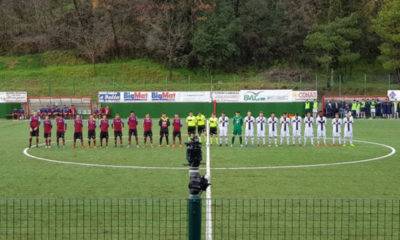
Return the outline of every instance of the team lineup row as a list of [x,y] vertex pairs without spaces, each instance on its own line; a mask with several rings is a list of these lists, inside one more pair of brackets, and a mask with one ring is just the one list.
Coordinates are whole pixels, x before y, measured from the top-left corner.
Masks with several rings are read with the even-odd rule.
[[[308,112],[304,118],[298,115],[290,116],[285,113],[279,118],[272,112],[268,120],[261,111],[256,118],[252,116],[252,112],[247,112],[247,116],[243,117],[237,111],[232,119],[233,133],[231,141],[231,147],[235,142],[235,138],[238,137],[240,146],[243,146],[242,131],[244,126],[245,133],[244,140],[244,145],[255,144],[255,137],[258,145],[266,145],[266,137],[268,128],[268,146],[273,145],[278,146],[278,125],[280,125],[280,145],[284,144],[284,139],[289,146],[291,138],[293,144],[306,145],[308,139],[313,146],[314,144],[314,125],[316,125],[317,133],[317,144],[322,143],[326,145],[326,132],[327,118],[320,111],[315,120]],[[98,125],[100,130],[100,146],[108,146],[109,136],[109,127],[113,129],[115,146],[123,144],[122,135],[125,125],[118,113],[110,123],[105,114],[98,122],[92,114],[87,121],[88,136],[88,146],[96,146],[96,130]],[[346,145],[348,139],[350,146],[353,146],[353,118],[350,111],[343,119],[339,118],[339,114],[335,114],[335,118],[332,119],[332,138],[333,144],[342,144]],[[162,115],[158,122],[160,133],[159,143],[162,147],[164,137],[168,147],[169,143],[169,129],[172,124],[173,141],[172,146],[174,146],[178,143],[182,147],[182,137],[181,130],[183,123],[179,115],[175,114],[172,123],[165,113]],[[223,112],[219,118],[214,114],[208,119],[211,144],[216,143],[222,146],[223,144],[228,145],[228,130],[230,123],[230,119]],[[197,132],[201,140],[206,132],[206,126],[207,118],[202,114],[194,115],[191,111],[186,119],[188,137],[194,136]],[[137,146],[139,146],[138,133],[138,119],[133,111],[127,119],[128,133],[128,148],[132,142],[133,136]],[[55,118],[57,146],[60,146],[60,139],[62,146],[65,146],[65,133],[67,129],[67,123],[61,115]],[[32,147],[32,139],[36,137],[36,145],[38,148],[39,142],[39,129],[41,120],[38,114],[34,114],[30,119],[29,126],[30,131],[29,146]],[[144,144],[150,143],[153,146],[153,121],[148,113],[143,120]],[[78,114],[74,120],[74,135],[73,139],[75,148],[79,139],[81,146],[83,146],[83,129],[84,121]],[[46,148],[51,147],[51,135],[53,127],[52,122],[47,115],[43,122],[44,135]],[[344,134],[342,139],[342,128],[344,128]]]

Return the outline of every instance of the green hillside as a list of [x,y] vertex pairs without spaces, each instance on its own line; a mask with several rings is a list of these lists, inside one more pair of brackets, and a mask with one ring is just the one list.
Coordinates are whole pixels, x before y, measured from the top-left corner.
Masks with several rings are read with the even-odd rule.
[[[338,84],[341,77],[337,74],[333,74],[333,81],[330,80],[330,74],[323,74],[307,69],[300,69],[283,66],[266,69],[243,69],[235,73],[216,72],[211,75],[202,70],[190,70],[183,68],[175,68],[171,72],[162,64],[146,59],[137,59],[113,61],[108,63],[101,63],[94,65],[88,63],[67,52],[48,52],[44,54],[17,56],[0,56],[0,90],[5,91],[20,90],[27,91],[32,96],[54,96],[58,95],[69,96],[96,96],[97,91],[115,90],[221,90],[258,89],[262,88],[275,89],[287,88],[298,89],[313,89],[317,88],[320,92],[338,95],[343,94],[377,94],[384,95],[389,87],[389,75],[383,73],[379,67],[371,66],[353,70],[352,76],[343,77],[342,84]],[[400,88],[392,79],[390,88]],[[332,82],[330,87],[326,86],[328,81]],[[365,83],[365,76],[367,76],[367,82]]]

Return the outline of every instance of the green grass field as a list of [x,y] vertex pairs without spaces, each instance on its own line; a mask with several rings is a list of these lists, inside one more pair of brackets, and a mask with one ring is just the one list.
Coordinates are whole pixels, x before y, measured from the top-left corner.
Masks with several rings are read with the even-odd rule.
[[[127,166],[158,167],[170,167],[179,169],[142,169],[91,167],[86,166],[47,162],[27,157],[22,153],[27,144],[28,136],[27,121],[0,121],[0,128],[4,138],[0,139],[1,168],[0,168],[2,196],[10,198],[151,198],[155,197],[170,198],[185,198],[187,194],[187,172],[185,168],[185,148],[176,148],[158,147],[157,129],[155,132],[155,147],[127,148],[114,148],[112,143],[109,148],[83,149],[73,149],[69,140],[65,148],[58,149],[32,148],[28,153],[38,157],[66,162]],[[211,146],[213,197],[218,198],[392,198],[399,198],[398,187],[400,183],[400,162],[397,154],[381,160],[355,164],[285,169],[262,169],[242,170],[223,169],[229,168],[325,164],[346,162],[373,158],[388,154],[391,150],[381,146],[357,142],[355,148],[338,146],[314,147],[284,146],[276,148],[260,147],[239,148],[239,146],[229,147]],[[398,120],[360,120],[355,122],[355,139],[390,145],[396,149],[400,147]],[[72,138],[71,130],[67,132],[67,140]]]
[[[27,147],[28,130],[26,121],[0,121],[0,130],[4,137],[0,141],[1,166],[0,171],[2,196],[0,200],[0,239],[188,239],[187,174],[184,148],[150,147],[133,148],[119,147],[73,149],[69,140],[65,148],[31,148],[28,153],[39,158],[55,160],[60,162],[47,162],[25,156],[22,151]],[[398,154],[376,161],[337,165],[345,162],[371,159],[389,154],[391,150],[385,146],[356,141],[356,147],[331,146],[315,147],[284,146],[280,147],[211,147],[212,165],[212,215],[213,239],[360,239],[398,239],[400,235],[400,203],[399,199],[400,167]],[[389,145],[397,150],[400,146],[398,120],[360,120],[355,122],[355,139]],[[277,166],[329,164],[325,166],[284,169]],[[169,168],[165,169],[135,169],[131,166]],[[98,164],[128,167],[124,168],[99,167]],[[203,214],[205,217],[206,201],[203,201]],[[98,165],[94,166],[76,165],[81,163]],[[67,139],[71,140],[72,134],[68,130]],[[262,169],[253,169],[267,166],[276,168]],[[254,168],[238,170],[226,168]],[[203,216],[203,234],[206,220]]]

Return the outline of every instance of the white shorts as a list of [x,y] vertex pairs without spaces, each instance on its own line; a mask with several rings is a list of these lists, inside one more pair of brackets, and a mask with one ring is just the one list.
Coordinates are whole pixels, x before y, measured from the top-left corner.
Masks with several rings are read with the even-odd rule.
[[338,132],[333,131],[332,134],[333,137],[340,138],[341,136],[341,132],[340,131]]
[[228,128],[226,127],[222,128],[220,128],[219,131],[219,136],[226,137],[228,133]]
[[293,129],[292,133],[294,137],[301,137],[301,130],[300,129],[298,130]]
[[304,131],[304,136],[307,137],[314,137],[313,128],[306,128]]
[[352,137],[353,136],[353,132],[351,131],[344,131],[344,137]]
[[263,130],[258,129],[257,132],[257,136],[260,137],[265,137],[266,133],[265,129]]
[[371,113],[375,113],[376,111],[376,109],[371,109]]
[[277,137],[277,130],[273,131],[269,131],[268,135],[270,138],[275,137]]
[[245,133],[245,137],[253,137],[254,135],[254,131],[252,130],[248,130],[246,129]]
[[317,136],[320,137],[326,137],[326,132],[324,129],[323,131],[319,130],[317,132]]
[[290,131],[288,130],[286,131],[281,131],[281,135],[282,139],[284,137],[290,137]]

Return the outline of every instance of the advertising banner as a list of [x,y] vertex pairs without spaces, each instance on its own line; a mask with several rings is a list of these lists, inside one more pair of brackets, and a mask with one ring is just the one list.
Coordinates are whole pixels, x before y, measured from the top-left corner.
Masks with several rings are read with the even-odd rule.
[[98,99],[100,103],[117,103],[122,102],[121,92],[99,92],[98,95]]
[[175,102],[177,98],[177,92],[173,92],[165,91],[161,92],[157,91],[153,91],[155,92],[151,92],[151,101],[154,102]]
[[400,90],[388,90],[388,91],[387,95],[390,101],[400,101]]
[[26,103],[27,101],[27,92],[0,92],[0,103]]
[[240,98],[240,96],[239,91],[214,91],[216,92],[212,92],[212,101],[221,102],[239,102]]
[[176,101],[177,102],[211,102],[211,93],[208,91],[191,91],[189,92],[177,92]]
[[292,91],[292,99],[293,101],[302,102],[307,100],[311,100],[319,98],[318,97],[318,92],[316,91]]
[[133,92],[123,92],[121,93],[123,97],[121,102],[127,103],[142,102],[149,102],[151,99],[151,94],[150,92],[146,92],[137,91]]
[[240,96],[240,102],[266,102],[264,103],[273,102],[291,102],[292,100],[292,90],[242,90],[239,92]]

